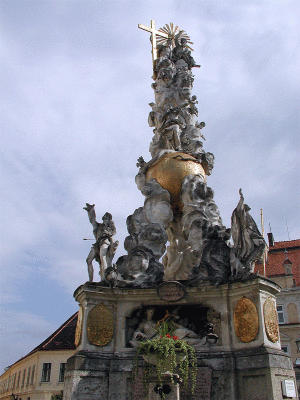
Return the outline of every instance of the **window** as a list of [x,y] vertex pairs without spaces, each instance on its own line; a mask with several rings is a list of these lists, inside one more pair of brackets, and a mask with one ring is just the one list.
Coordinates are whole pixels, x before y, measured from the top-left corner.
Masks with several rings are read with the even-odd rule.
[[23,389],[25,382],[26,369],[24,369],[23,374],[22,380],[22,384],[21,386]]
[[43,363],[42,376],[42,377],[41,381],[44,382],[50,382],[51,368],[51,363]]
[[66,363],[61,363],[60,365],[59,378],[59,382],[64,382],[64,378],[66,367]]
[[19,371],[18,376],[17,384],[16,388],[19,388],[20,381],[21,371]]
[[283,324],[285,322],[284,317],[284,313],[283,306],[281,305],[277,305],[277,312],[278,320],[279,324]]
[[288,344],[282,344],[281,346],[281,350],[285,353],[289,355],[291,355],[290,350],[290,345]]
[[31,382],[30,382],[32,386],[34,381],[35,366],[35,364],[32,368],[31,378]]
[[29,367],[28,370],[27,377],[26,386],[29,386],[30,379],[31,367]]

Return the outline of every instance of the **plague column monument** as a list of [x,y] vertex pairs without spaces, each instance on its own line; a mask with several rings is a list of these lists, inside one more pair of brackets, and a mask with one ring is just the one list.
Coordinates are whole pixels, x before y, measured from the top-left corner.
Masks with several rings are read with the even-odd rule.
[[[138,171],[134,181],[145,198],[144,204],[127,217],[128,234],[124,243],[126,254],[113,261],[118,242],[114,240],[116,229],[110,213],[103,214],[103,223],[97,222],[94,206],[87,203],[85,208],[96,240],[87,258],[89,281],[77,288],[73,296],[80,305],[76,335],[77,352],[68,360],[64,394],[64,400],[188,399],[217,400],[282,400],[285,385],[293,386],[295,379],[290,358],[281,351],[275,297],[280,289],[276,284],[253,273],[254,262],[262,258],[268,248],[250,213],[241,189],[232,215],[230,228],[225,227],[214,199],[214,191],[208,184],[208,177],[213,171],[214,155],[203,148],[205,122],[198,122],[198,101],[192,90],[194,78],[193,69],[200,67],[193,58],[190,38],[186,32],[171,24],[157,30],[153,20],[150,28],[140,24],[138,27],[151,33],[154,101],[150,103],[148,122],[154,133],[150,145],[151,160],[146,161],[141,155],[137,162]],[[156,373],[146,375],[148,365],[154,363],[155,350],[147,357],[135,357],[139,352],[142,344],[163,340],[162,326],[172,329],[172,338],[168,332],[166,338],[187,344],[195,356],[196,382],[184,386],[181,382],[180,374],[166,366],[165,371],[159,379]],[[94,282],[93,260],[99,262],[101,282]],[[187,390],[194,386],[193,393]]]

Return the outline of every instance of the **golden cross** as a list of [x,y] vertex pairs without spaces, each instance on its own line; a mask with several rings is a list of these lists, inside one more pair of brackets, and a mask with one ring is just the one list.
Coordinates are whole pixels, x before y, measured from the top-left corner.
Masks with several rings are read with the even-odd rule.
[[138,28],[142,29],[151,33],[152,47],[152,55],[153,65],[157,57],[157,52],[156,39],[156,35],[167,38],[168,40],[168,34],[161,31],[155,29],[155,21],[153,20],[151,20],[151,26],[150,28],[142,24],[138,24]]

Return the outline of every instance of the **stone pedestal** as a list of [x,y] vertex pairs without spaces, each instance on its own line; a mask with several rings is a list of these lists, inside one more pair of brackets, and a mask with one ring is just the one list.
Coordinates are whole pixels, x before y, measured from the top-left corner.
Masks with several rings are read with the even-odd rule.
[[182,298],[173,302],[160,299],[157,289],[129,289],[103,287],[95,283],[87,283],[81,286],[75,291],[74,296],[80,306],[80,315],[76,333],[77,351],[68,361],[65,381],[64,400],[126,400],[132,398],[136,400],[146,398],[139,381],[133,385],[131,374],[135,350],[127,343],[133,314],[141,307],[151,306],[160,309],[181,306],[184,310],[193,309],[198,313],[203,309],[214,323],[215,331],[219,338],[216,343],[208,343],[195,346],[198,363],[198,374],[196,388],[193,395],[180,388],[180,399],[225,400],[283,400],[281,382],[287,379],[296,381],[290,358],[282,352],[278,336],[278,327],[275,296],[279,289],[277,285],[266,279],[258,277],[247,281],[225,284],[217,287],[205,284],[195,287],[186,287]]

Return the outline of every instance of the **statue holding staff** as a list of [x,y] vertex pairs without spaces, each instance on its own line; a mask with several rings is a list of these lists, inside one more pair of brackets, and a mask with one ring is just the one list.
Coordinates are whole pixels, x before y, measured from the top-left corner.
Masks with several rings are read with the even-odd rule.
[[[244,266],[246,271],[252,272],[255,261],[260,261],[266,251],[267,247],[263,237],[260,232],[253,218],[249,213],[251,209],[248,205],[244,203],[244,197],[241,189],[239,190],[240,198],[238,205],[232,213],[231,222],[231,229],[234,246],[232,252],[234,252],[237,258]],[[231,257],[231,265],[233,262],[233,254]]]

